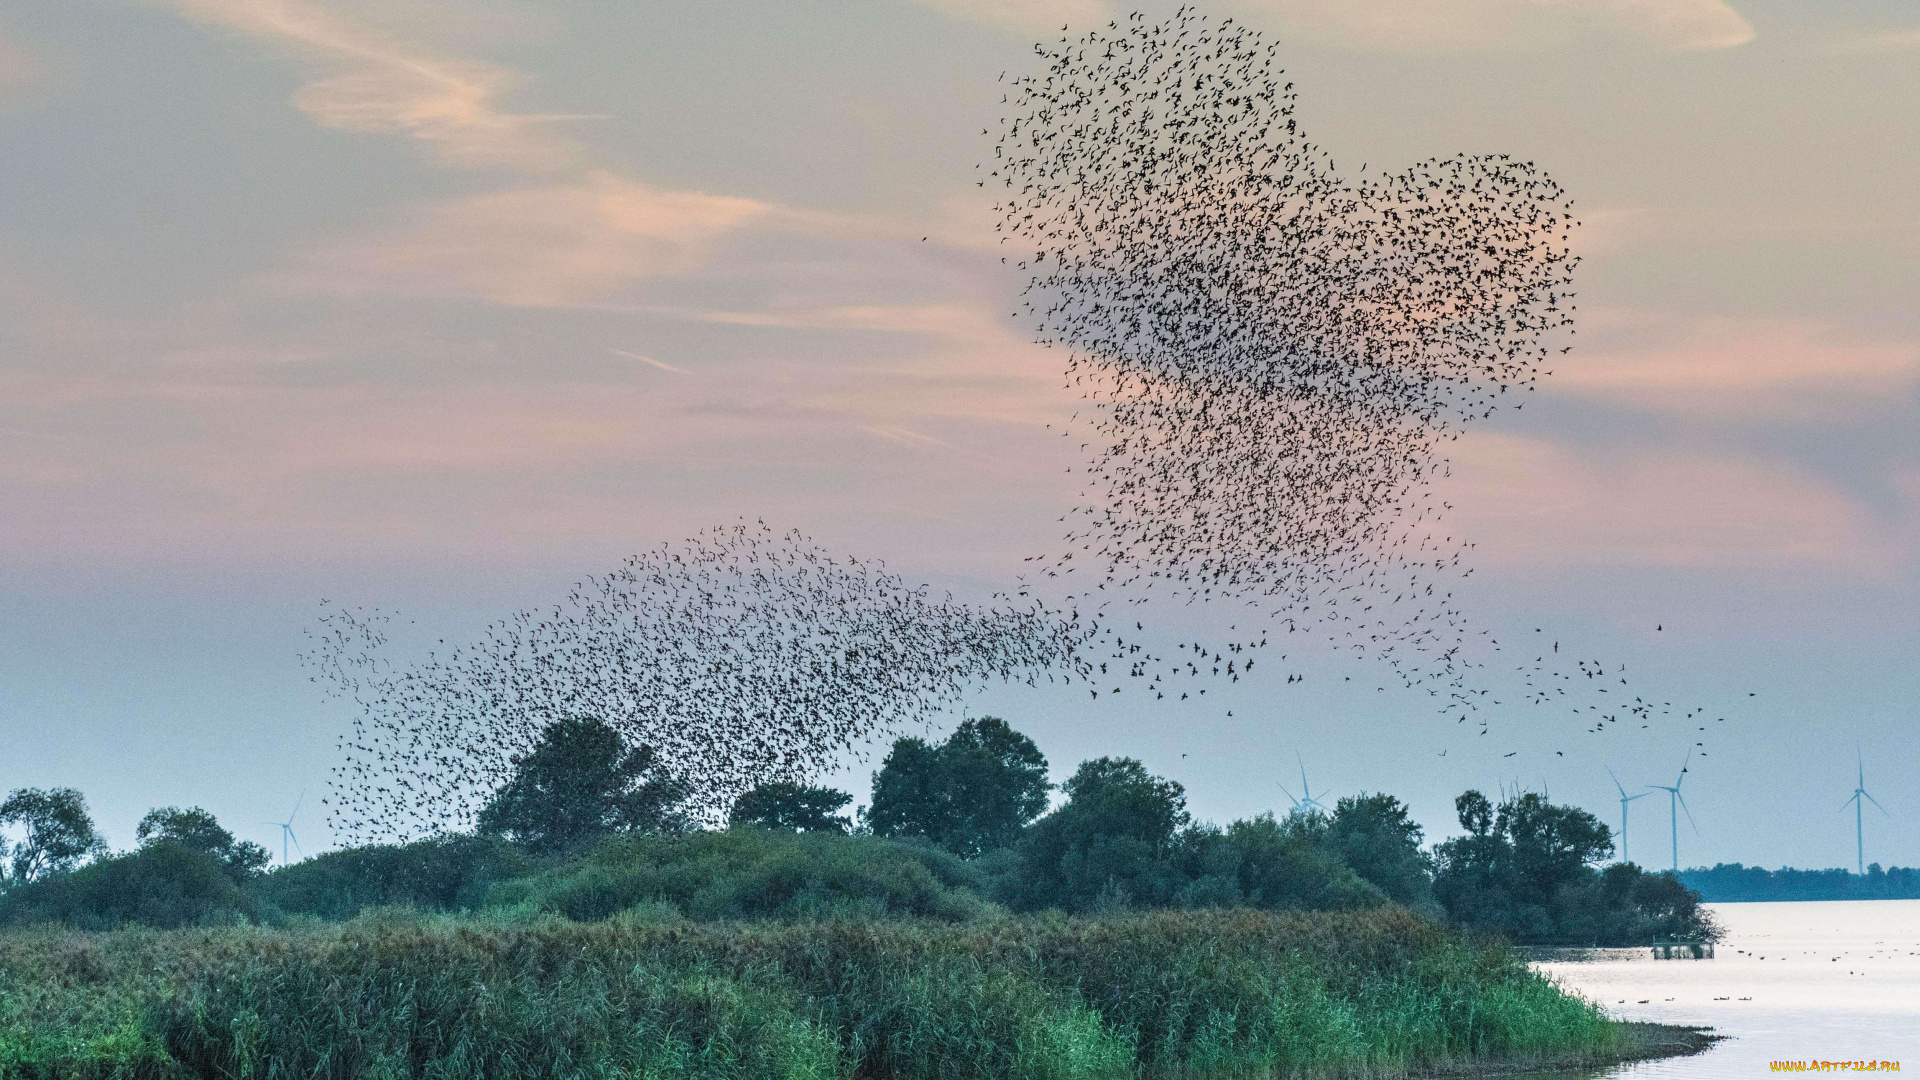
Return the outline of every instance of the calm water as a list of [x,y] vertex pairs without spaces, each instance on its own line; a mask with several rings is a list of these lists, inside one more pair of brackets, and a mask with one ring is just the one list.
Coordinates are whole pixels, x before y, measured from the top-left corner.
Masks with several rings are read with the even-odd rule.
[[1621,1080],[1745,1077],[1766,1075],[1772,1060],[1899,1060],[1903,1072],[1920,1077],[1920,900],[1708,905],[1728,932],[1713,960],[1661,961],[1642,959],[1537,964],[1569,988],[1601,1003],[1621,1019],[1708,1026],[1729,1039],[1694,1057],[1626,1065],[1602,1075]]

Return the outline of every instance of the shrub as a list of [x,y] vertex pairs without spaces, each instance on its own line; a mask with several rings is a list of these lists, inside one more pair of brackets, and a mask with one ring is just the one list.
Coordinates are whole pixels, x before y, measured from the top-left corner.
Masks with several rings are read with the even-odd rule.
[[0,894],[0,925],[58,923],[81,929],[109,929],[129,924],[167,928],[233,921],[258,914],[258,905],[232,879],[229,864],[210,854],[172,842],[159,842],[132,853],[101,859],[76,871],[50,875]]
[[328,919],[349,918],[370,907],[409,906],[426,910],[451,911],[479,908],[494,885],[531,872],[535,865],[523,851],[502,839],[463,835],[449,835],[402,845],[375,845],[326,853],[293,865],[276,869],[252,881],[249,890],[271,909],[285,914],[305,914]]
[[231,832],[220,826],[215,816],[201,808],[164,807],[156,809],[145,815],[136,828],[136,836],[143,848],[157,844],[170,843],[210,855],[219,861],[236,883],[242,883],[254,876],[270,862],[270,853],[263,847],[253,842],[237,840]]
[[606,839],[584,858],[499,887],[491,897],[495,906],[523,905],[580,920],[598,919],[643,904],[670,905],[674,911],[693,919],[787,918],[830,915],[893,916],[912,915],[963,921],[993,913],[994,907],[968,888],[977,879],[963,861],[931,847],[877,839],[743,827],[671,837],[623,836]]

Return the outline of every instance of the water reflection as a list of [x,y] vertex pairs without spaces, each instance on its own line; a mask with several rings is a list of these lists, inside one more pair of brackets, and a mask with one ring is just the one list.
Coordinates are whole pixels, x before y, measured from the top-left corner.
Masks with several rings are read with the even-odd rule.
[[1648,951],[1603,954],[1588,962],[1545,961],[1535,965],[1623,1019],[1710,1027],[1729,1038],[1704,1053],[1689,1057],[1624,1065],[1598,1074],[1610,1080],[1667,1080],[1761,1076],[1775,1060],[1890,1060],[1920,1075],[1920,900],[1708,905],[1728,932],[1712,960],[1652,960]]

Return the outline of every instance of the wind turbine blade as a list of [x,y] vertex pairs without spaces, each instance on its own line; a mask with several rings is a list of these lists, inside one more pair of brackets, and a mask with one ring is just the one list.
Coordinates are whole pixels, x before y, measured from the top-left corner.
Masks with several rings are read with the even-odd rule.
[[296,802],[296,805],[288,820],[290,823],[297,815],[298,811],[304,800],[304,788],[301,790]]
[[304,859],[304,852],[300,845],[296,835],[289,829],[288,836],[293,842],[296,852],[299,852]]
[[1617,777],[1613,772],[1609,766],[1607,770],[1610,776],[1613,780],[1622,797],[1626,799],[1626,793],[1624,788],[1619,781]]
[[1682,797],[1676,789],[1675,795],[1681,808],[1685,813],[1696,834],[1698,834],[1697,824],[1691,816],[1690,810]]
[[1883,813],[1890,817],[1891,816],[1877,800],[1863,789],[1859,793],[1865,796],[1867,800],[1880,809]]
[[1849,806],[1859,801],[1859,793],[1857,792],[1843,803],[1839,809],[1843,811]]

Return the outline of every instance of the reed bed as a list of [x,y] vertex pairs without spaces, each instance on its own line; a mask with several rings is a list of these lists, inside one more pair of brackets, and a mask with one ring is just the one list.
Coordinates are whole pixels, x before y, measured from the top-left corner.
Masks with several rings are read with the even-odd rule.
[[1121,1078],[1392,1077],[1497,1064],[1567,1064],[1610,1059],[1629,1050],[1626,1029],[1529,970],[1500,947],[1471,943],[1401,909],[1317,914],[1196,910],[1093,919],[999,917],[962,923],[936,918],[697,922],[642,908],[590,923],[520,907],[467,916],[381,910],[345,923],[164,931],[0,933],[0,1078],[180,1077],[455,1078],[920,1078]]

